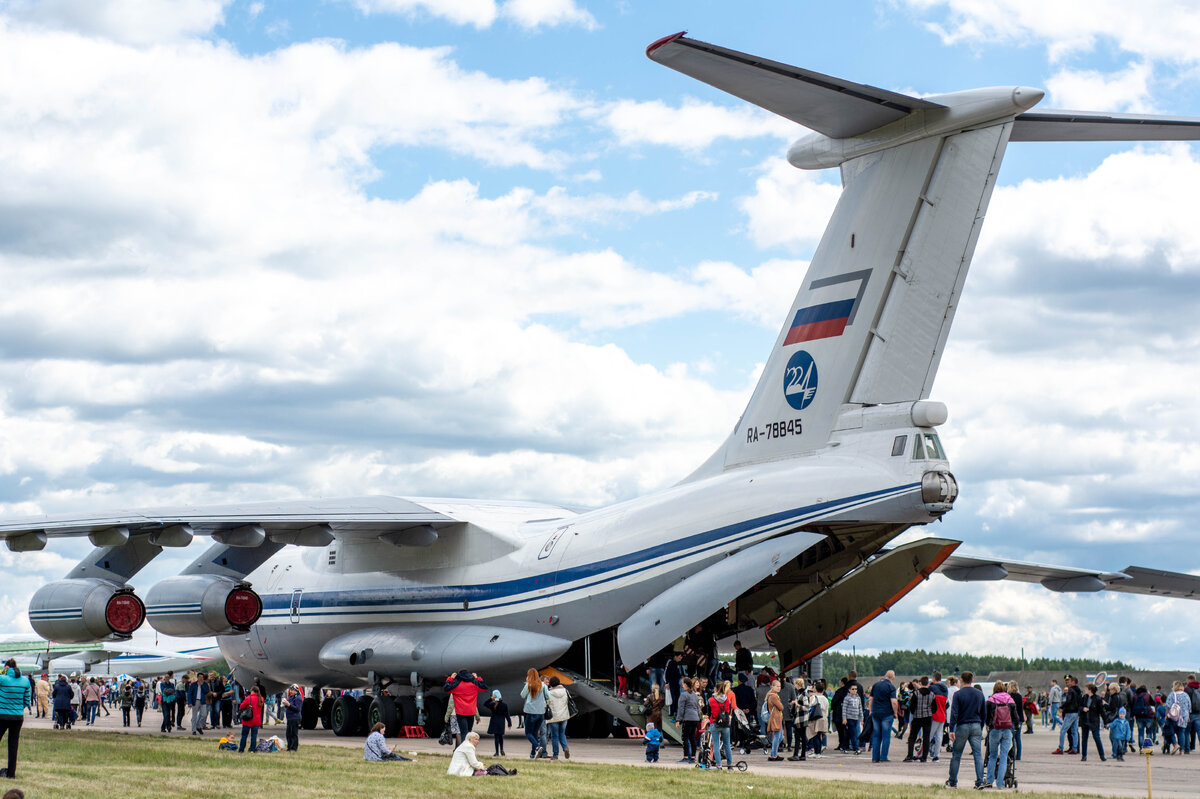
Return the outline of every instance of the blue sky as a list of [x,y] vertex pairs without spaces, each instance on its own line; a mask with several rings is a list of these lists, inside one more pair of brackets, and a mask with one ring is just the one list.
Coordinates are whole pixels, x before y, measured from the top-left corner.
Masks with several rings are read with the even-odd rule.
[[[364,494],[498,496],[597,506],[661,487],[686,474],[720,442],[741,411],[839,191],[836,173],[798,173],[781,156],[803,130],[647,60],[649,42],[682,29],[696,38],[900,92],[930,94],[980,86],[1026,84],[1048,90],[1041,107],[1200,115],[1199,12],[1174,3],[900,0],[870,3],[603,3],[584,0],[366,0],[308,3],[136,0],[88,3],[0,1],[0,125],[0,512],[7,515],[182,503]],[[1189,145],[1011,144],[933,395],[951,408],[942,438],[964,491],[955,512],[927,532],[962,538],[975,553],[1111,569],[1133,564],[1200,573],[1194,528],[1200,481],[1198,184],[1200,163]],[[1064,597],[1028,586],[961,586],[937,577],[850,641],[861,650],[909,647],[1116,657],[1151,666],[1193,666],[1200,609],[1185,601],[1116,596]],[[26,632],[25,603],[38,584],[63,575],[83,552],[58,542],[37,556],[0,555],[10,581],[0,589],[0,632]],[[161,558],[134,582],[142,590],[192,557]]]

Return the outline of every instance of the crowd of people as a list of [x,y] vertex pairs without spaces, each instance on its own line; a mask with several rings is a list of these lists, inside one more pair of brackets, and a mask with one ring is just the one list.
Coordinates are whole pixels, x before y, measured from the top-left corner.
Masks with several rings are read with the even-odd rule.
[[[1052,754],[1078,755],[1086,763],[1090,747],[1101,761],[1110,756],[1119,761],[1146,746],[1160,747],[1164,754],[1187,754],[1195,749],[1200,731],[1200,684],[1192,674],[1169,689],[1151,691],[1126,677],[1081,689],[1073,676],[1066,676],[1064,690],[1054,680],[1049,689],[1037,692],[1014,681],[996,681],[984,690],[969,671],[944,679],[938,672],[899,684],[891,670],[867,688],[852,670],[832,691],[824,679],[786,678],[767,668],[755,671],[748,651],[735,642],[735,665],[714,664],[719,678],[711,686],[703,668],[690,666],[688,652],[668,652],[631,672],[624,669],[618,676],[619,692],[634,690],[645,675],[646,760],[659,762],[664,716],[678,724],[683,750],[680,762],[694,762],[704,734],[715,766],[732,767],[730,739],[745,754],[761,746],[768,761],[792,760],[821,757],[831,734],[836,735],[835,751],[855,755],[869,751],[873,762],[889,762],[891,739],[906,741],[904,762],[938,762],[942,753],[950,752],[947,787],[957,787],[962,756],[969,746],[975,767],[975,787],[982,789],[1013,785],[1015,762],[1021,759],[1023,737],[1032,734],[1035,722],[1060,730],[1060,745]],[[1108,730],[1108,757],[1101,739],[1101,730]],[[736,678],[736,687],[722,677],[728,672]]]

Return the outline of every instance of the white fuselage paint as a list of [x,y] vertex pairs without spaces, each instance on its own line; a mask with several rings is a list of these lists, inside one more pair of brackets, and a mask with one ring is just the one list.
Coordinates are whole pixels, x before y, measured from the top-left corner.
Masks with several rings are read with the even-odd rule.
[[[934,518],[920,500],[920,476],[931,468],[946,469],[946,462],[890,456],[895,434],[916,432],[910,428],[838,432],[831,446],[805,457],[741,468],[588,513],[548,513],[548,506],[457,500],[414,500],[469,525],[465,535],[447,535],[429,548],[396,547],[377,540],[341,540],[324,549],[286,548],[248,577],[264,597],[265,613],[249,634],[217,639],[228,661],[274,681],[350,687],[367,683],[365,669],[324,669],[316,655],[328,641],[356,629],[399,625],[419,636],[419,629],[454,624],[489,625],[499,629],[532,630],[569,642],[620,623],[660,592],[732,553],[785,532],[838,517],[872,518],[872,507],[886,508],[887,522],[922,524]],[[513,663],[493,674],[497,678],[516,676],[541,663]],[[682,631],[664,631],[666,643]]]

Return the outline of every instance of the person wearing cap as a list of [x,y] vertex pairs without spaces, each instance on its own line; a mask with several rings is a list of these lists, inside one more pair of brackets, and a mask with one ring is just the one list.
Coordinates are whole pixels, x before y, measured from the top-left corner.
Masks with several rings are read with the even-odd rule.
[[298,685],[294,684],[288,687],[284,704],[284,710],[286,726],[285,736],[286,742],[286,751],[298,751],[299,740],[298,735],[302,713],[303,697]]
[[507,703],[502,700],[502,696],[500,690],[493,690],[489,699],[485,701],[485,707],[491,711],[488,733],[493,736],[495,749],[494,756],[506,756],[504,749],[504,739],[506,727],[512,728],[512,721]]

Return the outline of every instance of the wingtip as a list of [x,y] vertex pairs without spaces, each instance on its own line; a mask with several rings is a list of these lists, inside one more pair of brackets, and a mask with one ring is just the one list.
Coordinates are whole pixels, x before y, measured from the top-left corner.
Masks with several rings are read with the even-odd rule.
[[649,57],[656,50],[666,44],[682,37],[686,35],[687,31],[680,31],[680,32],[663,37],[651,43],[646,49],[646,55]]

